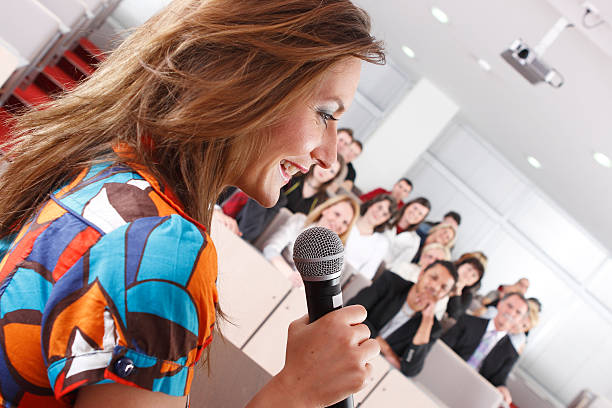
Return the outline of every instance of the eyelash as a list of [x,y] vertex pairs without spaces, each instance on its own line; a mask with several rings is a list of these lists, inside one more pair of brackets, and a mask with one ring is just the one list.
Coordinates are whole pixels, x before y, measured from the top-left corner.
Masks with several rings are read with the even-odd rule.
[[317,111],[317,112],[322,119],[324,123],[326,128],[327,128],[328,124],[327,122],[330,120],[337,121],[338,119],[336,118],[331,114],[321,111]]

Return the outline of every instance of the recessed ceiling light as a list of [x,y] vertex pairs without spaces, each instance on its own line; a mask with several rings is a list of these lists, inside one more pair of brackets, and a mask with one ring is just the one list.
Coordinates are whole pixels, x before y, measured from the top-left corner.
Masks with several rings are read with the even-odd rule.
[[486,71],[490,71],[491,70],[491,66],[486,60],[482,59],[478,59],[477,61],[479,65],[482,69]]
[[439,8],[434,6],[431,10],[432,15],[441,23],[445,24],[449,22],[449,19],[446,13],[444,12]]
[[542,166],[540,162],[535,158],[531,156],[528,156],[527,159],[528,163],[533,167],[537,169],[541,168]]
[[410,58],[415,58],[415,53],[412,49],[405,45],[404,44],[401,48],[404,53]]
[[594,160],[599,164],[603,166],[608,168],[612,167],[612,160],[606,155],[600,152],[595,152],[593,155]]

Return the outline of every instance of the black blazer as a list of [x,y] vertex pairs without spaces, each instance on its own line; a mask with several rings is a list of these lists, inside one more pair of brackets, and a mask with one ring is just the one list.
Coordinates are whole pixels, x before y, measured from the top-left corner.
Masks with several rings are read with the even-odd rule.
[[463,288],[461,295],[455,296],[449,298],[446,311],[450,318],[457,319],[466,312],[472,301],[473,297],[471,290]]
[[[490,320],[464,314],[458,320],[456,324],[452,327],[442,336],[442,340],[458,354],[462,358],[467,361],[479,345],[489,323]],[[512,345],[510,339],[507,334],[496,344],[483,361],[479,373],[495,386],[504,385],[511,370],[519,357],[517,352]]]
[[[405,301],[408,293],[414,283],[405,280],[393,272],[386,270],[370,286],[361,290],[356,296],[349,300],[348,304],[361,304],[367,309],[368,315],[364,322],[369,328],[371,332],[371,338],[375,338],[386,323],[390,321],[400,309]],[[407,376],[415,376],[421,371],[427,354],[435,341],[441,336],[442,330],[441,326],[435,317],[431,332],[429,344],[415,345],[411,343],[421,323],[422,317],[421,312],[416,312],[409,320],[388,336],[386,340],[395,353],[399,356],[401,363],[401,371]]]

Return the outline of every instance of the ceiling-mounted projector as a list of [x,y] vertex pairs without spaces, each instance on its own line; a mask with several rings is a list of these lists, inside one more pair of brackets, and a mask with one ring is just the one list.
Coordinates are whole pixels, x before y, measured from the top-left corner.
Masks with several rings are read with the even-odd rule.
[[529,47],[521,38],[514,41],[501,55],[513,68],[532,84],[544,82],[556,88],[562,87],[564,80],[563,76],[555,69],[550,67],[547,63],[543,61],[542,56],[546,50],[558,37],[566,28],[575,26],[563,17],[561,17],[534,48]]
[[532,84],[536,84],[541,82],[545,82],[556,88],[562,87],[564,80],[560,73],[546,64],[522,39],[517,39],[511,44],[509,48],[500,54],[513,68]]

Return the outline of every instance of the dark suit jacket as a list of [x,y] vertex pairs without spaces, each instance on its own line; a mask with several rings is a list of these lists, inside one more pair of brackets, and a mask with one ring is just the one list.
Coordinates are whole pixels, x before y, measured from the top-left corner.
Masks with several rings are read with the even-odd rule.
[[[490,320],[464,314],[458,320],[456,324],[452,327],[442,336],[442,340],[458,354],[462,358],[467,361],[476,349],[485,333]],[[506,335],[497,343],[484,359],[479,372],[484,377],[495,386],[504,385],[509,373],[519,357],[511,342],[509,337]]]
[[[408,293],[414,283],[405,280],[398,275],[387,270],[368,287],[363,289],[353,298],[347,304],[361,304],[368,310],[368,316],[364,322],[369,328],[371,332],[371,338],[375,338],[386,323],[390,321],[400,309],[405,301]],[[441,326],[435,317],[431,332],[429,344],[415,345],[411,343],[421,323],[422,317],[421,312],[416,312],[409,320],[389,335],[386,340],[395,353],[399,356],[401,363],[401,371],[407,376],[417,375],[422,369],[426,356],[434,342],[441,336],[442,331]]]

